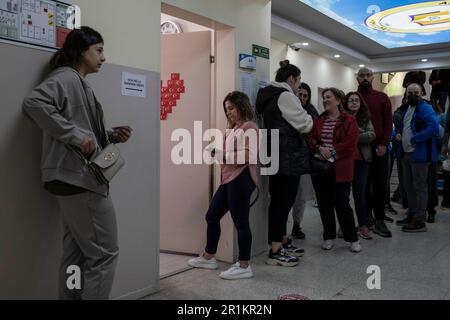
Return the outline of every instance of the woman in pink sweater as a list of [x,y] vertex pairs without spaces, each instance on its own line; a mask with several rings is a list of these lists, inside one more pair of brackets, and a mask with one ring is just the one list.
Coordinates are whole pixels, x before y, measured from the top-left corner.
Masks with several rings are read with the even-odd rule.
[[207,244],[204,252],[201,256],[189,260],[188,265],[197,268],[217,270],[218,266],[215,256],[221,232],[220,221],[229,210],[238,233],[239,261],[226,271],[219,274],[222,279],[231,280],[251,278],[253,274],[250,264],[252,237],[249,221],[250,205],[250,199],[257,185],[256,171],[258,144],[258,129],[256,124],[253,120],[254,116],[249,99],[244,93],[234,91],[226,96],[223,103],[224,109],[228,122],[228,127],[223,150],[216,149],[216,153],[221,155],[221,183],[212,200],[206,216],[207,225]]

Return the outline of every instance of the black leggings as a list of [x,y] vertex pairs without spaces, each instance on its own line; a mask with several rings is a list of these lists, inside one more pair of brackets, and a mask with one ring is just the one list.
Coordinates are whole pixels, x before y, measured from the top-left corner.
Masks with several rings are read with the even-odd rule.
[[300,178],[299,176],[295,177],[277,176],[269,176],[269,190],[271,199],[269,209],[269,245],[273,242],[282,242],[283,238],[287,233],[286,230],[286,226],[290,210],[291,210],[295,202],[299,186]]
[[239,258],[240,261],[249,261],[251,257],[252,236],[249,223],[250,199],[255,187],[248,168],[246,168],[236,179],[229,183],[219,187],[212,200],[206,216],[207,226],[207,244],[205,250],[206,254],[216,254],[221,232],[220,222],[227,212],[230,211],[234,224],[238,234]]

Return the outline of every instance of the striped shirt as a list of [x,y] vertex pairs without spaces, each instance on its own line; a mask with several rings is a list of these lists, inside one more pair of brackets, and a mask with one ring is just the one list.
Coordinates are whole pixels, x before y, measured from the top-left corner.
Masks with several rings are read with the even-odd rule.
[[333,143],[334,139],[333,138],[335,125],[336,127],[337,119],[333,120],[328,117],[327,116],[322,127],[321,136],[322,146],[329,149],[330,150],[334,150]]

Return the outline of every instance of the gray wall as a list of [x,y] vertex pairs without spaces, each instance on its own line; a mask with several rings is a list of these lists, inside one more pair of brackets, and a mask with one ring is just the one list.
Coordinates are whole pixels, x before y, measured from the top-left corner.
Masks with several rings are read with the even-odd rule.
[[[49,61],[51,53],[29,48],[0,43],[0,247],[0,299],[57,299],[57,277],[62,238],[59,213],[55,201],[42,188],[39,168],[41,148],[41,134],[39,129],[21,113],[21,101],[39,81],[45,64]],[[126,161],[126,165],[112,183],[112,194],[118,218],[120,253],[119,262],[111,298],[138,298],[158,290],[159,280],[159,152],[160,148],[159,103],[160,74],[113,65],[105,65],[100,73],[87,78],[103,105],[108,126],[129,125],[134,128],[134,135],[128,144],[120,146]],[[121,96],[121,71],[133,72],[147,75],[147,99]]]

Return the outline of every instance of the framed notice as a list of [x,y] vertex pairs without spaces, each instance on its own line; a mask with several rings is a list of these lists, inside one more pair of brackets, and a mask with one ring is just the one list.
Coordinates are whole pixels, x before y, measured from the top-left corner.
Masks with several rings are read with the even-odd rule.
[[80,25],[80,11],[77,6],[58,1],[48,0],[0,0],[0,39],[8,41],[54,49],[62,47],[67,36],[75,27]]

